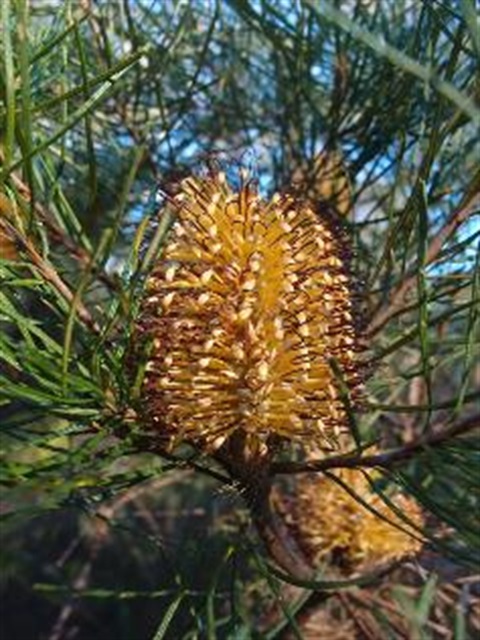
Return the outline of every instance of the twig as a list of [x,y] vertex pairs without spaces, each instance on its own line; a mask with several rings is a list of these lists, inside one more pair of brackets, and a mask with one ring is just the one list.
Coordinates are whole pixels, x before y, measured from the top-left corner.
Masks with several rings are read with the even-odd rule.
[[[480,204],[480,194],[477,192],[452,213],[449,219],[438,233],[432,240],[427,250],[425,258],[425,265],[431,264],[438,256],[445,244],[447,240],[472,213]],[[410,275],[402,282],[397,287],[393,292],[391,297],[372,319],[367,329],[367,336],[371,337],[380,331],[391,319],[397,315],[404,305],[406,296],[409,291],[415,284],[417,280],[417,274],[415,273]]]
[[360,615],[355,606],[350,602],[347,594],[339,593],[338,598],[345,610],[356,627],[362,635],[362,636],[371,640],[378,638],[375,633],[375,629],[371,625],[371,620],[367,619],[372,616],[369,615]]
[[118,512],[128,504],[137,500],[140,495],[148,491],[163,489],[170,484],[186,478],[191,472],[187,469],[165,477],[155,478],[133,486],[116,496],[111,500],[101,505],[95,513],[96,520],[89,552],[89,557],[79,570],[72,583],[70,589],[71,595],[62,607],[51,630],[48,640],[61,640],[64,636],[67,624],[78,608],[78,596],[87,589],[95,562],[103,546],[108,540],[108,525]]
[[[45,208],[39,202],[35,202],[34,207],[35,211],[50,235],[51,240],[57,244],[62,246],[68,251],[69,255],[73,257],[85,267],[91,265],[92,256],[89,252],[81,248],[74,242],[59,228]],[[93,272],[99,280],[103,282],[108,288],[114,291],[118,291],[119,287],[117,281],[103,270],[93,268]],[[13,173],[10,177],[12,182],[25,199],[29,202],[32,202],[31,194],[27,185]]]
[[340,455],[320,460],[313,460],[301,462],[283,462],[271,463],[271,474],[289,474],[319,472],[335,468],[369,468],[376,467],[389,468],[394,464],[407,461],[414,455],[424,450],[438,446],[453,438],[472,430],[480,425],[480,414],[475,414],[455,424],[448,428],[427,434],[402,447],[379,454],[367,456],[359,455]]
[[3,228],[7,234],[15,243],[20,248],[27,253],[30,259],[32,268],[39,272],[47,282],[49,282],[66,301],[71,305],[75,305],[75,309],[81,321],[96,334],[100,333],[100,328],[93,318],[90,312],[69,288],[56,271],[38,252],[31,241],[21,234],[11,223],[4,219],[0,219],[0,230]]
[[95,517],[102,520],[99,532],[103,529],[103,525],[109,523],[115,517],[118,512],[128,504],[137,501],[139,497],[148,492],[154,492],[165,489],[169,485],[182,481],[189,477],[194,471],[186,468],[175,472],[164,477],[154,478],[150,478],[143,482],[134,485],[127,490],[115,496],[113,499],[102,504],[95,513]]
[[[61,640],[65,637],[64,633],[67,625],[70,619],[75,612],[77,604],[71,596],[62,607],[57,617],[49,635],[47,640]],[[84,563],[73,581],[71,588],[73,592],[80,591],[87,588],[90,579],[93,566],[93,562],[96,554],[92,554],[92,556]]]

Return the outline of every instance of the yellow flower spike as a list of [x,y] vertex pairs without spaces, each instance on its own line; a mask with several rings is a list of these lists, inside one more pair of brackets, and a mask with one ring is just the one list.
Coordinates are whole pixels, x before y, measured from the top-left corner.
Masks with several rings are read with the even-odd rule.
[[297,441],[307,447],[323,447],[348,424],[338,382],[328,362],[335,358],[353,401],[359,395],[360,381],[357,340],[346,251],[341,232],[315,212],[312,205],[288,195],[275,195],[269,203],[263,202],[248,181],[234,192],[222,172],[203,178],[185,178],[172,202],[177,215],[161,256],[146,283],[147,295],[143,303],[140,326],[153,342],[141,397],[145,421],[172,447],[185,441],[212,452],[225,444],[236,433],[245,443],[245,456],[262,456],[272,449],[274,442]]
[[[420,550],[422,545],[417,532],[395,513],[379,495],[374,492],[364,473],[357,469],[340,469],[333,473],[371,508],[363,505],[332,479],[327,477],[300,479],[295,486],[295,494],[289,518],[307,555],[315,565],[325,561],[345,569],[350,573],[367,570],[416,553]],[[393,504],[416,527],[422,528],[423,518],[420,508],[413,499],[397,493],[390,497]]]

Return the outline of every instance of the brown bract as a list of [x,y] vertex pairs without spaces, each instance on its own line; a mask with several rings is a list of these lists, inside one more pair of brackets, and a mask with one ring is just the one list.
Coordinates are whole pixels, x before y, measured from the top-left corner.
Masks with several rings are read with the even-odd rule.
[[[342,233],[310,204],[286,195],[275,195],[270,202],[262,201],[250,183],[244,183],[237,192],[231,188],[222,172],[202,178],[185,178],[172,202],[177,216],[161,255],[147,282],[140,323],[141,331],[153,342],[142,391],[141,410],[144,419],[171,447],[185,441],[212,452],[220,448],[234,434],[241,436],[246,457],[262,456],[280,441],[295,441],[308,446],[332,448],[346,425],[345,388],[353,405],[358,395],[361,379],[348,262]],[[342,383],[331,367],[333,359],[341,373]]]

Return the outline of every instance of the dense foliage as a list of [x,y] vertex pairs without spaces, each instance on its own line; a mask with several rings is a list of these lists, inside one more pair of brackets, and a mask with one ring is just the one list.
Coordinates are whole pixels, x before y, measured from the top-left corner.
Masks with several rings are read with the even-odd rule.
[[[480,119],[478,70],[480,39],[474,0],[215,1],[125,0],[3,0],[0,4],[0,408],[2,544],[0,548],[3,624],[9,638],[29,639],[319,638],[471,638],[478,629],[479,586],[471,575],[480,561],[479,335]],[[288,493],[298,474],[331,482],[337,467],[363,468],[383,509],[412,524],[389,499],[391,488],[401,489],[422,505],[425,523],[416,534],[426,540],[419,558],[383,576],[363,574],[339,578],[327,565],[316,580],[303,583],[277,569],[261,545],[235,478],[209,456],[185,446],[169,452],[146,432],[136,413],[144,370],[131,354],[145,281],[162,249],[169,221],[162,213],[169,184],[212,163],[225,169],[234,184],[241,167],[257,180],[263,197],[292,187],[335,208],[350,242],[369,371],[363,410],[348,415],[355,446],[347,460],[329,457],[311,462],[285,452],[271,466],[277,492]]]

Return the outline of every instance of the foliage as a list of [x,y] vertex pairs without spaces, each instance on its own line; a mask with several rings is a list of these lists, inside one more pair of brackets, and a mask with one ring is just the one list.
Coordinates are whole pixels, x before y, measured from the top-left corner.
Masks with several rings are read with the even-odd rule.
[[[298,2],[107,0],[5,0],[1,3],[0,148],[0,407],[2,459],[2,590],[11,638],[152,638],[306,638],[313,613],[321,611],[324,634],[331,619],[352,625],[357,637],[469,638],[479,621],[472,612],[476,589],[468,572],[480,561],[478,441],[479,409],[479,144],[478,25],[472,0]],[[218,157],[234,177],[240,165],[257,177],[263,196],[288,187],[294,175],[310,176],[322,151],[346,168],[351,204],[345,223],[354,248],[352,270],[358,278],[370,369],[365,412],[354,416],[360,442],[348,460],[326,461],[330,465],[380,469],[383,482],[372,481],[376,492],[388,504],[387,484],[395,483],[417,499],[427,514],[425,553],[419,558],[420,570],[397,571],[380,584],[361,588],[362,576],[338,583],[327,573],[313,583],[296,584],[265,559],[234,481],[213,461],[187,448],[168,453],[147,436],[131,409],[142,379],[129,350],[145,279],[164,241],[168,220],[160,215],[162,190],[176,177]],[[305,462],[291,457],[276,462],[277,477],[293,483]],[[439,615],[447,582],[460,585]],[[375,440],[387,452],[373,455],[362,451]],[[321,459],[316,470],[329,471]]]

